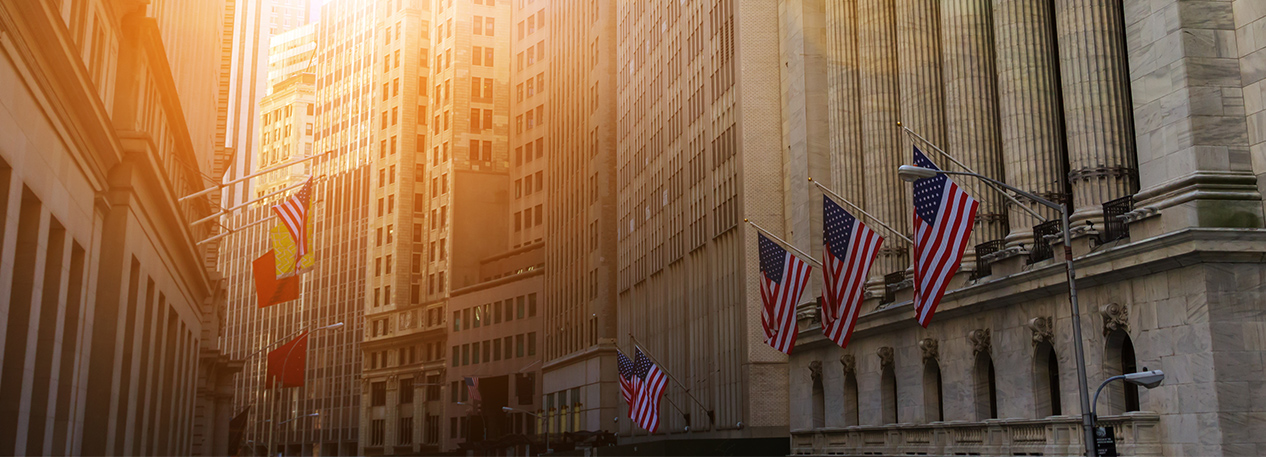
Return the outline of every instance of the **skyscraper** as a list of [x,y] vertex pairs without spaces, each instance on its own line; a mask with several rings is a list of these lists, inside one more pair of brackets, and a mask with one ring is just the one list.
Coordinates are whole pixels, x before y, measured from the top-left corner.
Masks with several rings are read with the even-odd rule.
[[364,346],[366,391],[362,403],[362,450],[366,453],[397,453],[439,445],[440,434],[446,432],[438,388],[447,375],[443,366],[447,345],[445,326],[451,291],[480,282],[480,260],[505,250],[508,153],[508,67],[495,64],[507,60],[509,3],[503,2],[384,2],[376,7],[379,34],[374,45],[376,110],[369,124],[377,136],[372,172],[377,179],[371,204],[373,243],[366,260],[371,265],[365,297],[366,329]]
[[[763,342],[755,231],[742,222],[747,217],[797,244],[807,243],[811,205],[789,200],[809,186],[807,170],[816,161],[813,136],[797,129],[814,127],[796,120],[795,106],[794,73],[784,79],[779,30],[797,23],[783,16],[783,3],[758,0],[715,0],[690,2],[668,2],[665,9],[646,8],[644,3],[618,2],[617,98],[618,121],[619,346],[630,351],[636,342],[690,392],[673,382],[664,394],[682,410],[661,409],[660,432],[677,432],[688,428],[696,439],[767,438],[751,444],[784,447],[787,416],[785,356]],[[634,442],[656,440],[623,420],[620,431]]]
[[615,430],[611,420],[617,416],[620,399],[615,353],[617,337],[616,272],[617,177],[616,172],[617,117],[616,70],[622,67],[617,51],[617,1],[552,0],[538,10],[529,2],[523,19],[534,18],[539,40],[525,33],[524,55],[535,47],[538,60],[543,52],[548,66],[537,73],[536,88],[541,91],[541,75],[545,80],[545,109],[549,117],[545,132],[547,202],[545,209],[546,261],[543,350],[543,411],[550,415],[546,426],[555,432]]
[[361,307],[365,316],[362,377],[366,388],[362,391],[360,452],[375,454],[412,453],[437,449],[440,412],[438,388],[442,376],[443,330],[443,304],[426,300],[422,280],[427,267],[422,255],[428,235],[427,154],[431,72],[430,1],[406,0],[373,3],[371,15],[376,38],[363,48],[363,58],[373,63],[368,74],[371,99],[370,117],[362,123],[376,135],[369,149],[370,192],[366,233],[370,235],[364,252],[367,269]]
[[[246,359],[245,371],[235,380],[237,412],[249,406],[254,411],[245,436],[261,451],[274,432],[279,450],[291,454],[319,452],[323,455],[355,455],[359,428],[359,363],[365,264],[364,249],[369,179],[367,150],[372,137],[368,128],[344,131],[340,127],[369,115],[369,61],[336,49],[370,45],[373,30],[368,2],[329,1],[322,8],[322,18],[336,18],[277,34],[270,44],[268,77],[273,81],[259,107],[257,158],[252,160],[252,173],[268,169],[276,170],[251,179],[252,198],[264,198],[231,215],[231,227],[248,227],[225,238],[226,262],[222,267],[228,280],[228,318],[225,345],[232,354]],[[257,308],[251,262],[268,250],[271,242],[269,231],[278,225],[270,208],[310,178],[313,183],[310,215],[314,228],[310,245],[315,253],[315,266],[303,273],[301,298],[264,309]],[[315,333],[309,338],[306,384],[274,395],[264,384],[266,362],[262,352],[294,336],[297,332],[339,322],[345,323],[340,329]],[[270,425],[292,419],[285,427],[270,429]],[[277,13],[278,22],[295,15]]]

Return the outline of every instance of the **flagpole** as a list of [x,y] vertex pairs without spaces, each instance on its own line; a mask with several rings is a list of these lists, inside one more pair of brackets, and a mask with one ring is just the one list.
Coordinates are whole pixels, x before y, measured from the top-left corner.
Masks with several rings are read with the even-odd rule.
[[809,180],[821,190],[842,201],[849,206],[874,221],[879,225],[898,237],[904,240],[908,243],[912,244],[912,240],[908,237],[892,228],[882,221],[846,199],[817,181],[810,177]]
[[[710,409],[697,399],[693,395],[688,388],[674,377],[666,370],[661,368],[661,372],[667,375],[668,378],[672,380],[683,389],[684,392],[699,406],[706,411],[709,418],[710,424],[715,425],[714,410]],[[630,331],[628,334],[635,344],[636,347],[641,348],[645,347]],[[654,357],[649,355],[649,351],[645,351],[644,354],[656,364],[662,366]]]
[[774,235],[767,230],[761,227],[755,223],[745,218],[744,221],[769,237],[777,241],[785,247],[794,251],[802,256],[806,260],[821,268],[823,267],[822,263],[818,261],[811,255],[797,248],[786,241]]
[[[897,125],[902,127],[903,131],[916,138],[968,172],[977,175],[981,175],[951,155],[913,130],[898,122]],[[1005,197],[1042,222],[1048,222],[1047,218],[1043,216],[1002,189],[987,181],[981,181]]]

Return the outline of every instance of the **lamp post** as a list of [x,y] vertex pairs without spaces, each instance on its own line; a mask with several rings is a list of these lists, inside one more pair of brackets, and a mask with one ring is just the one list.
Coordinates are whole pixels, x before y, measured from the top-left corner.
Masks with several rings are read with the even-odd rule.
[[[276,406],[278,402],[277,395],[285,375],[286,369],[290,356],[297,345],[295,345],[288,350],[280,371],[282,379],[274,380],[272,400],[274,407],[272,408],[273,412],[271,415],[275,417],[278,409]],[[269,427],[269,456],[276,456],[276,443],[277,427],[281,424],[276,424],[274,420]],[[313,329],[307,332],[309,334],[324,330],[335,329],[344,326],[343,321]]]
[[[521,412],[532,416],[540,420],[544,419],[540,415],[524,410],[507,407],[502,407],[502,412]],[[552,449],[550,448],[549,433],[549,424],[545,422],[544,433],[546,450],[545,448],[545,453],[552,453]]]
[[1099,386],[1093,398],[1092,407],[1092,417],[1097,422],[1097,401],[1102,390],[1110,383],[1117,380],[1124,380],[1130,383],[1142,386],[1148,389],[1158,387],[1166,376],[1162,370],[1152,370],[1140,372],[1120,375],[1110,377],[1102,382]]
[[898,169],[898,176],[902,181],[912,182],[941,174],[970,176],[1016,193],[1044,206],[1057,210],[1061,217],[1063,245],[1070,304],[1072,317],[1080,402],[1082,414],[1086,455],[1090,457],[1095,457],[1094,442],[1093,420],[1088,390],[1081,320],[1077,294],[1076,277],[1071,245],[1070,224],[1070,213],[1067,205],[1056,203],[997,180],[972,172],[947,171],[902,164]]

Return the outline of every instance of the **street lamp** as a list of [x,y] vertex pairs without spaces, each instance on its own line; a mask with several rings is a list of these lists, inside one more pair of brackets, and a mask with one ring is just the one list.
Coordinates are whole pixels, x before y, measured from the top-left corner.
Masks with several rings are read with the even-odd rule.
[[[284,377],[286,372],[286,368],[290,356],[297,345],[294,345],[288,350],[280,371],[282,379],[275,380],[272,399],[274,404],[277,402],[277,387],[284,382]],[[276,437],[278,424],[274,424],[269,426],[269,455],[272,456],[276,455]],[[336,323],[312,329],[307,333],[309,334],[324,330],[336,329],[345,325],[342,321]]]
[[921,179],[933,177],[939,174],[970,176],[1011,191],[1042,205],[1058,211],[1061,217],[1064,254],[1073,326],[1075,353],[1079,387],[1079,393],[1083,422],[1086,456],[1095,457],[1094,444],[1093,420],[1088,390],[1081,320],[1076,287],[1076,277],[1071,246],[1070,223],[1070,213],[1066,204],[1059,204],[1043,198],[1000,181],[976,173],[940,170],[910,165],[902,165],[897,170],[898,176],[901,180],[912,183]]
[[1092,415],[1097,421],[1097,401],[1102,390],[1110,383],[1117,380],[1121,380],[1150,389],[1157,387],[1161,384],[1165,377],[1163,370],[1151,370],[1141,372],[1119,375],[1110,377],[1102,382],[1095,393],[1092,405]]
[[[543,422],[544,426],[545,446],[546,446],[545,453],[552,453],[552,449],[550,448],[549,435],[549,424],[540,415],[524,410],[507,407],[502,407],[502,412],[521,412],[532,416]],[[530,449],[528,453],[530,454]]]

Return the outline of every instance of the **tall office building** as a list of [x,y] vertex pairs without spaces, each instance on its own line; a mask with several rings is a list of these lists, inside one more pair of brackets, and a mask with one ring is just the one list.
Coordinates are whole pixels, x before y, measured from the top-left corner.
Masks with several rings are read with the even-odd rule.
[[[270,43],[268,95],[261,100],[257,158],[252,161],[252,172],[275,169],[252,180],[252,198],[262,198],[232,215],[230,227],[248,227],[225,239],[229,313],[226,347],[237,357],[245,359],[245,371],[235,379],[235,410],[253,408],[246,435],[256,453],[266,452],[271,437],[277,451],[289,454],[355,455],[359,430],[361,306],[365,269],[364,249],[369,185],[368,160],[372,131],[354,127],[371,109],[369,61],[342,49],[364,49],[372,44],[372,13],[367,3],[348,0],[325,3],[320,14],[327,20],[278,34]],[[301,298],[264,309],[257,308],[251,262],[270,248],[270,230],[278,224],[270,208],[311,177],[313,184],[309,217],[313,220],[313,236],[309,241],[315,256],[314,266],[303,274]],[[303,331],[339,322],[345,325],[337,329],[315,332],[309,337],[305,386],[273,393],[264,382],[266,359],[263,352]],[[288,168],[281,164],[311,158]]]
[[443,355],[443,304],[425,299],[422,279],[427,268],[423,258],[428,232],[427,152],[430,101],[431,11],[428,1],[408,0],[372,2],[371,19],[377,38],[363,49],[365,59],[373,61],[368,75],[372,97],[370,117],[363,123],[376,135],[368,156],[370,179],[368,228],[369,243],[364,252],[367,269],[361,308],[366,317],[362,347],[364,389],[361,393],[361,454],[413,453],[438,450],[439,423],[442,412],[439,397]]
[[371,203],[374,239],[366,261],[372,266],[365,295],[366,330],[364,346],[366,391],[362,403],[362,453],[389,454],[439,448],[446,432],[440,386],[451,373],[443,366],[448,343],[444,329],[451,291],[480,282],[480,260],[505,250],[508,146],[508,66],[494,64],[506,61],[509,50],[509,3],[485,1],[471,2],[384,1],[376,5],[379,35],[374,45],[376,112],[369,124],[378,136],[373,172],[378,178]]
[[[194,244],[211,233],[188,223],[213,213],[210,200],[179,198],[209,185],[198,169],[213,152],[207,127],[195,124],[215,112],[214,75],[198,60],[216,56],[217,15],[173,15],[168,2],[122,3],[86,0],[71,2],[6,2],[0,5],[0,25],[6,37],[0,73],[0,124],[5,126],[0,156],[0,317],[3,347],[0,378],[0,453],[19,455],[128,455],[223,454],[230,412],[221,398],[224,376],[235,368],[214,345],[220,330],[220,286]],[[223,7],[219,1],[181,2],[193,11],[212,12]]]
[[[1098,424],[1110,426],[1120,455],[1196,455],[1259,454],[1264,451],[1255,423],[1266,407],[1242,400],[1266,387],[1255,365],[1266,349],[1255,335],[1264,324],[1259,283],[1263,248],[1261,180],[1264,163],[1254,157],[1264,138],[1255,121],[1261,114],[1263,42],[1258,41],[1266,10],[1246,3],[1220,3],[1194,9],[1173,0],[1112,2],[859,0],[834,2],[805,17],[805,40],[830,43],[803,58],[827,62],[831,129],[840,190],[900,230],[909,230],[909,185],[898,180],[894,168],[910,161],[911,138],[891,121],[900,120],[962,163],[923,144],[929,158],[947,170],[972,170],[1070,207],[1072,246],[1062,244],[1057,212],[1033,204],[1039,219],[968,176],[953,178],[982,203],[977,223],[974,272],[956,277],[926,330],[914,322],[908,283],[888,280],[890,294],[868,297],[847,349],[822,338],[816,305],[800,309],[800,338],[789,365],[792,453],[800,456],[882,453],[992,455],[1074,455],[1084,453],[1076,351],[1083,348],[1089,392],[1111,376],[1154,368],[1167,373],[1162,385],[1148,390],[1122,381],[1108,383],[1097,404]],[[1073,319],[1062,252],[1075,259],[1080,319]],[[1210,48],[1190,45],[1197,36],[1237,36],[1239,46]],[[875,264],[881,274],[898,272],[905,264]],[[1199,423],[1199,437],[1187,433],[1187,423]],[[904,243],[889,236],[885,244],[904,249]]]
[[[275,90],[275,86],[285,79],[300,73],[313,73],[316,67],[313,59],[316,52],[316,23],[308,23],[274,35],[270,38],[267,60],[266,93],[271,95]],[[263,169],[264,165],[260,165],[256,168]]]
[[[616,290],[616,210],[617,194],[616,163],[617,125],[616,70],[623,67],[617,55],[617,4],[622,2],[555,0],[526,4],[521,19],[528,31],[533,18],[539,38],[525,32],[525,54],[536,48],[537,58],[545,57],[547,66],[536,74],[545,76],[546,111],[550,118],[545,131],[547,201],[545,209],[546,261],[543,350],[543,411],[549,418],[544,426],[554,433],[574,431],[614,431],[620,397],[615,354],[617,337]],[[536,87],[540,91],[543,83],[537,78]]]
[[[618,2],[617,99],[618,132],[619,346],[631,351],[635,340],[674,378],[664,395],[682,411],[661,407],[660,432],[675,433],[689,428],[692,440],[752,439],[747,448],[785,453],[787,416],[786,357],[763,342],[756,232],[742,221],[747,217],[798,245],[808,239],[807,222],[812,205],[798,200],[808,183],[804,165],[813,159],[814,138],[801,132],[784,139],[782,111],[793,117],[795,90],[787,90],[779,32],[784,27],[782,3],[759,0],[715,0],[690,2],[668,2],[665,8],[647,8],[644,2]],[[641,429],[622,420],[621,433],[634,443],[664,439],[658,436],[644,437]],[[788,129],[801,126],[792,117]]]
[[[546,122],[545,115],[548,31],[543,27],[547,2],[485,2],[483,32],[493,40],[475,40],[471,44],[493,44],[492,62],[483,62],[492,68],[470,82],[473,102],[470,111],[470,132],[501,128],[493,119],[505,113],[512,122],[506,125],[508,175],[503,240],[489,240],[502,251],[479,260],[478,281],[451,291],[448,310],[450,316],[447,383],[449,392],[445,417],[449,432],[445,437],[443,449],[463,449],[485,454],[499,452],[526,453],[528,442],[505,438],[542,433],[534,414],[547,413],[541,409],[542,326],[545,216]],[[477,379],[481,400],[474,405],[465,386],[465,378]],[[507,35],[509,40],[508,53],[499,52]],[[501,89],[504,74],[509,76],[505,91]],[[538,441],[534,450],[544,445]]]

